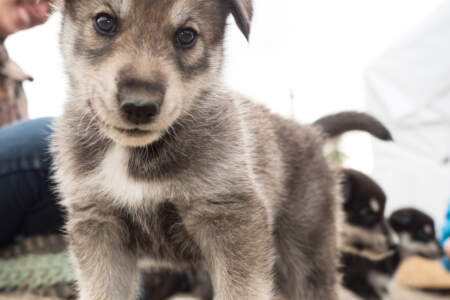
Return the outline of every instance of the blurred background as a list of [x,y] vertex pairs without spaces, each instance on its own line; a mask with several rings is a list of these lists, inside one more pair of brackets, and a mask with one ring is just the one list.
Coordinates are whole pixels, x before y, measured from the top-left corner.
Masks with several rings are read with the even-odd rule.
[[[342,139],[340,147],[346,158],[344,164],[373,175],[388,194],[388,213],[396,207],[415,206],[432,215],[439,226],[443,223],[445,211],[450,193],[450,0],[384,0],[372,1],[350,0],[317,0],[313,1],[293,0],[273,1],[257,0],[254,23],[250,44],[245,40],[234,25],[228,27],[226,78],[229,85],[258,101],[266,104],[274,111],[307,123],[327,114],[344,110],[359,110],[368,111],[378,117],[392,130],[396,144],[377,143],[364,134],[349,134]],[[60,18],[56,13],[46,25],[16,34],[7,39],[6,44],[12,58],[36,79],[25,86],[29,101],[30,117],[58,116],[65,100],[66,81],[58,44]]]

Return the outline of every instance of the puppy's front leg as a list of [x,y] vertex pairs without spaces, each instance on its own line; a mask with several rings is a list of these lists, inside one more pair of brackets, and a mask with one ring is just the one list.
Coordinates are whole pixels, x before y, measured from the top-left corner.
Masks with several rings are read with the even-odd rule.
[[272,271],[274,258],[272,236],[269,225],[267,212],[261,204],[252,200],[230,197],[222,200],[210,201],[204,205],[198,205],[185,221],[186,226],[199,244],[212,280],[215,300],[274,300]]
[[69,221],[67,227],[69,239],[69,248],[75,260],[75,265],[77,273],[77,280],[80,296],[80,300],[136,300],[138,296],[139,284],[139,278],[137,268],[137,257],[134,249],[130,248],[130,236],[126,224],[116,217],[103,214],[102,213],[82,211],[69,213]]

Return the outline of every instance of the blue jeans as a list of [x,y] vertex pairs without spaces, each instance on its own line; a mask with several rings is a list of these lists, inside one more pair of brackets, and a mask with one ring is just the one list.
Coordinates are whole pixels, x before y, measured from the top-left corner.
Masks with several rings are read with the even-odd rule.
[[19,237],[58,232],[63,224],[64,216],[62,210],[57,204],[57,199],[53,184],[50,178],[51,157],[48,151],[51,118],[40,119],[20,122],[0,129],[0,247]]

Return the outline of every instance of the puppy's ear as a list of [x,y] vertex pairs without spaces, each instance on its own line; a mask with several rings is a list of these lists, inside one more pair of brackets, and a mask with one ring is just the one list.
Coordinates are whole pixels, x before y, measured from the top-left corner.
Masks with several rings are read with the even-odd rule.
[[388,221],[390,225],[394,230],[399,231],[403,229],[408,226],[411,222],[412,218],[411,214],[404,212],[398,211],[400,212],[394,212],[391,216]]
[[249,40],[251,25],[253,14],[253,5],[252,0],[228,0],[230,4],[231,8],[231,12],[239,28],[246,38]]

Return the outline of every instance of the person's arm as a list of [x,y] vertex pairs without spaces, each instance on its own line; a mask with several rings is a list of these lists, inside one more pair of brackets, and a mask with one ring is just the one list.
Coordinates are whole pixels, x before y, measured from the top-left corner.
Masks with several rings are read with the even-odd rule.
[[4,40],[7,36],[20,30],[29,28],[43,23],[47,20],[49,9],[49,0],[0,0],[0,40]]
[[444,251],[447,256],[450,257],[450,239],[447,239],[445,243],[444,244]]
[[450,271],[450,204],[449,206],[446,217],[446,222],[443,228],[441,241],[442,243],[444,252],[446,256],[442,260],[443,265]]
[[448,218],[443,229],[442,242],[443,248],[446,255],[450,258],[450,221]]

